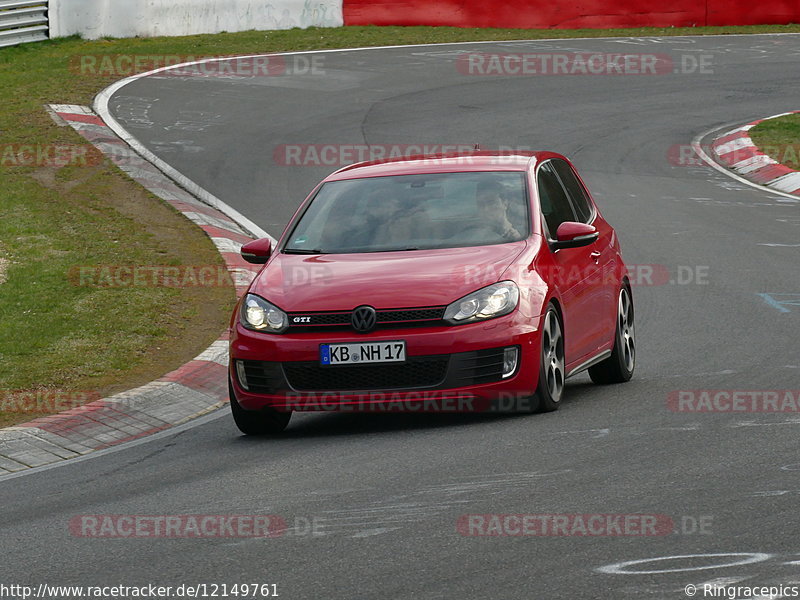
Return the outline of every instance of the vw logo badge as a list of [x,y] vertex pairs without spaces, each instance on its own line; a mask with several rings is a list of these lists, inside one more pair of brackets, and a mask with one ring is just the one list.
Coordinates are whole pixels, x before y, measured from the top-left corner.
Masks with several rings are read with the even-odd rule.
[[367,333],[373,330],[377,323],[377,315],[375,309],[370,306],[361,306],[354,310],[351,317],[351,324],[355,330],[361,333]]

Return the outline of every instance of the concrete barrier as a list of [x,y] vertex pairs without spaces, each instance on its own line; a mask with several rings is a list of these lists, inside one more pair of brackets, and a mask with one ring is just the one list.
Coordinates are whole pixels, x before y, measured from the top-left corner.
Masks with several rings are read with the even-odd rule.
[[289,29],[296,27],[323,26],[327,27],[343,25],[342,0],[99,0],[50,0],[50,16],[51,38],[79,34],[88,40],[104,37],[129,37],[172,36],[253,30]]

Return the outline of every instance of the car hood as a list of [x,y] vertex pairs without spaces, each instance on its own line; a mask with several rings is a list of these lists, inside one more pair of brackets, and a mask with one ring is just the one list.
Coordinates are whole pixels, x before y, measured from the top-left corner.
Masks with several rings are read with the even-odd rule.
[[351,310],[359,305],[370,305],[380,309],[446,305],[471,292],[500,280],[504,272],[527,247],[527,242],[520,242],[488,246],[395,252],[348,254],[306,255],[276,254],[253,282],[250,292],[261,296],[287,312]]

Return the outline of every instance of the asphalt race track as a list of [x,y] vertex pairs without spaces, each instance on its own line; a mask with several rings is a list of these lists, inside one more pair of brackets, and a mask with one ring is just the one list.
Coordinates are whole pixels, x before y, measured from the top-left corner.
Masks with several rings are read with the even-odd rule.
[[[415,47],[320,54],[324,72],[270,77],[146,77],[119,90],[109,105],[116,118],[151,151],[275,236],[314,184],[338,165],[283,166],[274,156],[280,145],[462,144],[555,150],[572,158],[609,221],[618,229],[627,263],[652,266],[660,280],[633,288],[637,311],[638,365],[629,384],[599,388],[584,375],[570,380],[560,412],[534,416],[298,414],[279,440],[241,437],[228,415],[103,456],[2,482],[3,577],[7,582],[98,585],[275,583],[283,599],[363,598],[680,599],[687,584],[784,585],[799,581],[800,417],[796,412],[674,412],[667,398],[681,390],[797,390],[800,370],[797,336],[800,308],[783,301],[800,292],[797,243],[800,230],[800,202],[744,185],[706,166],[678,165],[674,153],[705,132],[798,108],[800,35],[580,40]],[[77,515],[280,514],[291,529],[275,539],[93,539],[71,535],[68,522]],[[657,53],[671,57],[678,72],[646,76],[468,76],[457,69],[459,52]],[[674,525],[663,535],[464,536],[455,527],[464,514],[661,515]]]

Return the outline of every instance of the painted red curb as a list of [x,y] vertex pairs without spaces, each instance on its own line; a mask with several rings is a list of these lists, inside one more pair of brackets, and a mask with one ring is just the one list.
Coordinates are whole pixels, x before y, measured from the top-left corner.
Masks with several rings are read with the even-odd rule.
[[69,122],[75,122],[88,123],[105,127],[106,124],[97,116],[93,115],[69,113],[57,113],[60,117]]
[[800,113],[800,111],[792,111],[783,114],[753,121],[720,135],[712,142],[711,147],[716,160],[749,181],[789,194],[800,196],[800,172],[779,163],[765,153],[754,143],[749,134],[750,129],[767,120],[793,114]]

